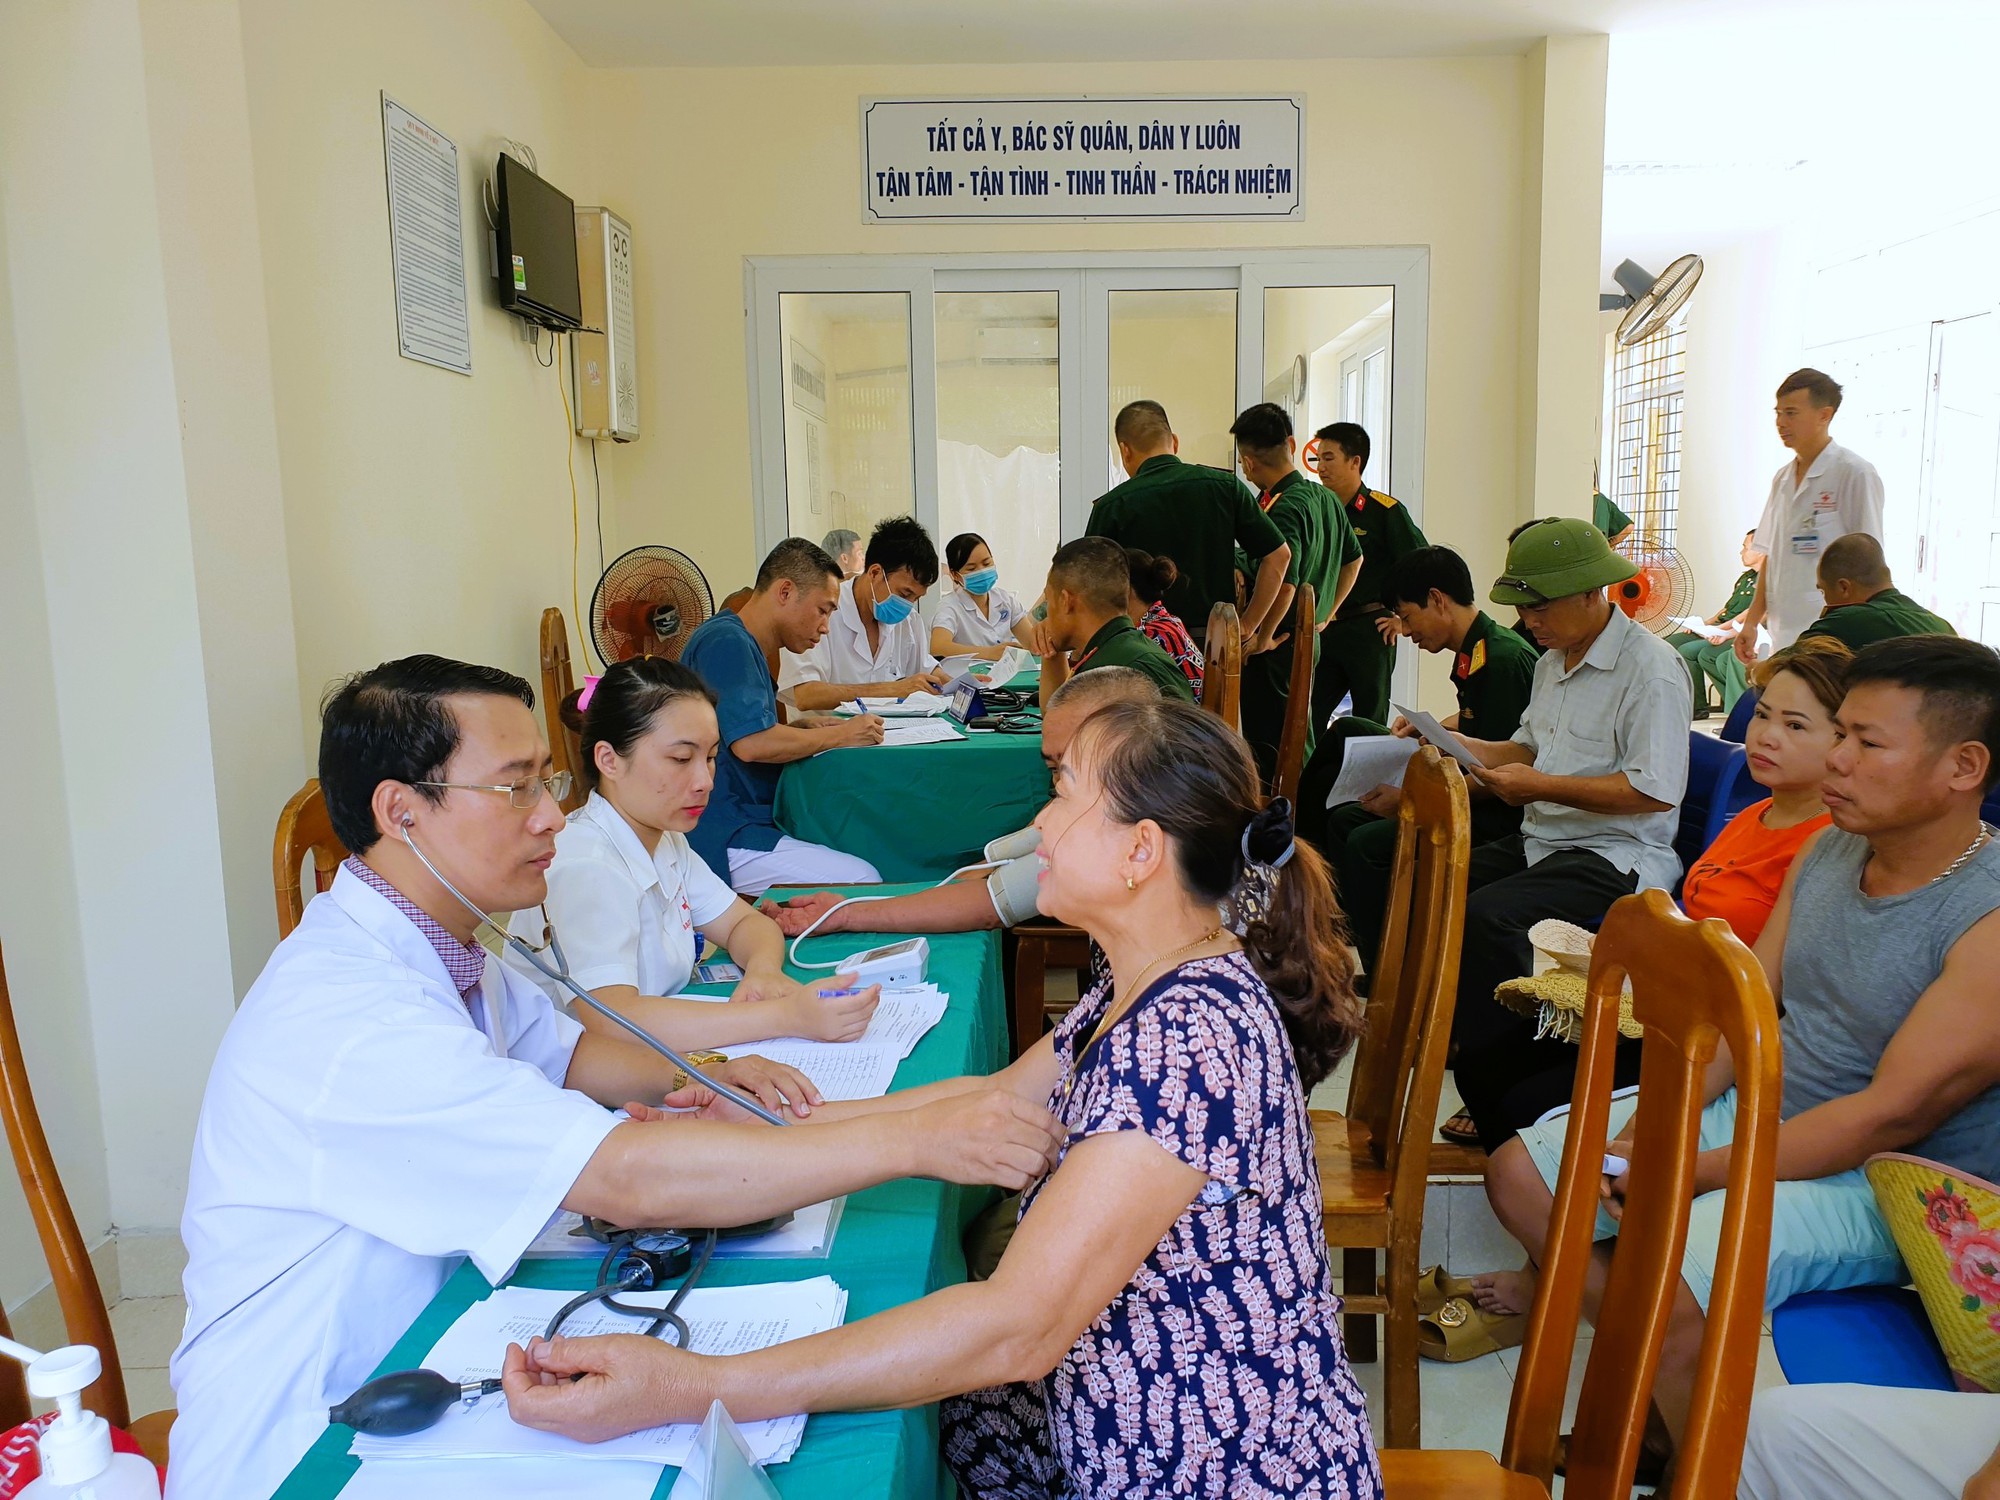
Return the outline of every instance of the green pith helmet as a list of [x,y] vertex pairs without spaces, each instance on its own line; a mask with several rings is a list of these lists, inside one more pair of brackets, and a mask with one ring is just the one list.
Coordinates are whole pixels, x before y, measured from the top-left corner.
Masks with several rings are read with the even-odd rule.
[[1636,576],[1636,567],[1610,547],[1608,540],[1588,519],[1550,518],[1526,525],[1510,543],[1503,576],[1496,580],[1488,596],[1493,603],[1521,607],[1539,606],[1559,598],[1601,588]]

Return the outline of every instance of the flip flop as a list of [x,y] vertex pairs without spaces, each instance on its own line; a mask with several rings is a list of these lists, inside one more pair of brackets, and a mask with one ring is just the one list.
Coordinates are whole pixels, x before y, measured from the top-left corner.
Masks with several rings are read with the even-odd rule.
[[1441,1362],[1460,1363],[1520,1345],[1525,1337],[1527,1315],[1494,1315],[1479,1308],[1468,1296],[1450,1296],[1432,1313],[1420,1315],[1418,1322],[1418,1352],[1422,1357]]
[[[1477,1147],[1481,1144],[1480,1136],[1468,1113],[1462,1110],[1441,1125],[1437,1131],[1442,1140],[1456,1145]],[[1460,1121],[1466,1122],[1461,1126]]]

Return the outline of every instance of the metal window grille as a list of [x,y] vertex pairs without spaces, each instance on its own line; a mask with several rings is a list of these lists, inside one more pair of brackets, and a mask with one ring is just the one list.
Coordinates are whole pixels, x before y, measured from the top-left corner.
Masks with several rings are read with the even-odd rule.
[[1637,546],[1668,548],[1675,547],[1680,483],[1686,343],[1685,320],[1679,318],[1639,343],[1616,352],[1613,382],[1613,444],[1610,494],[1615,504],[1635,521],[1635,534],[1624,550],[1631,551]]

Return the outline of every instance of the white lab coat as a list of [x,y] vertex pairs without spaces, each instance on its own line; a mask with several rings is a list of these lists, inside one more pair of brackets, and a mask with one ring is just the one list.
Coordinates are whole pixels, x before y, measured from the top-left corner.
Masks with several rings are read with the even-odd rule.
[[989,608],[985,614],[981,612],[976,598],[962,589],[954,589],[941,603],[932,624],[950,630],[953,640],[980,647],[1015,643],[1014,630],[1027,613],[1016,595],[996,585],[986,596]]
[[1884,487],[1872,464],[1831,441],[1815,459],[1802,482],[1793,481],[1793,463],[1788,461],[1775,475],[1755,534],[1755,545],[1767,555],[1763,573],[1767,615],[1765,622],[1776,648],[1788,647],[1821,613],[1825,603],[1817,588],[1817,566],[1826,546],[1843,535],[1860,532],[1883,540]]
[[806,653],[781,652],[778,696],[795,706],[792,690],[801,682],[825,682],[843,684],[885,684],[935,668],[937,659],[928,651],[929,627],[916,610],[897,625],[880,627],[880,649],[871,651],[855,595],[855,579],[844,582],[826,635]]
[[327,1410],[363,1383],[465,1256],[492,1282],[501,1281],[565,1197],[619,1117],[561,1084],[582,1028],[489,957],[480,984],[463,1003],[430,941],[388,900],[344,868],[268,962],[227,1031],[210,1076],[198,1126],[182,1232],[188,1250],[186,1330],[171,1369],[178,1407],[169,1500],[267,1497],[325,1428]]
[[[557,836],[555,860],[548,873],[547,912],[576,982],[587,990],[627,984],[646,996],[673,996],[687,986],[695,963],[697,929],[722,918],[737,899],[735,892],[715,875],[679,833],[664,832],[654,854],[649,856],[635,832],[609,801],[594,791]],[[567,1010],[573,1007],[573,996],[510,951],[504,962]],[[509,926],[531,943],[543,940],[541,910],[517,913]]]

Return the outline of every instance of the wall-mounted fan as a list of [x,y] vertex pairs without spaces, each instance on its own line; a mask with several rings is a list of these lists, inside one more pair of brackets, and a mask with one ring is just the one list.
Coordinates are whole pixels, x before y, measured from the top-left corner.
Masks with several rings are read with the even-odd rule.
[[1612,274],[1625,293],[1623,297],[1607,294],[1600,296],[1600,311],[1627,309],[1616,331],[1616,343],[1622,348],[1636,344],[1658,332],[1686,303],[1704,271],[1701,256],[1687,253],[1671,263],[1664,272],[1654,275],[1627,258]]
[[1642,538],[1628,544],[1628,554],[1639,572],[1633,577],[1611,586],[1611,599],[1630,617],[1658,635],[1672,634],[1675,618],[1689,613],[1694,595],[1693,571],[1679,551]]
[[691,633],[715,612],[711,587],[693,560],[671,547],[647,545],[630,549],[612,561],[595,588],[589,611],[589,627],[597,655],[607,664],[638,656],[661,656],[677,660]]

